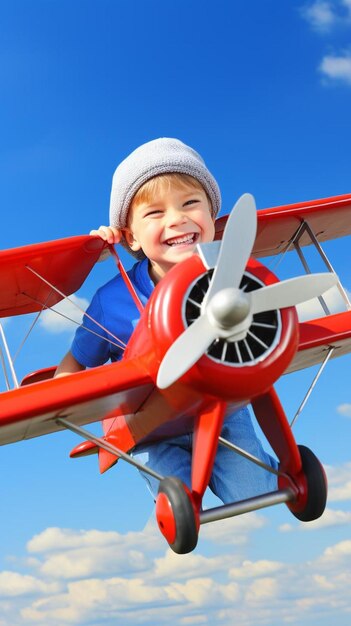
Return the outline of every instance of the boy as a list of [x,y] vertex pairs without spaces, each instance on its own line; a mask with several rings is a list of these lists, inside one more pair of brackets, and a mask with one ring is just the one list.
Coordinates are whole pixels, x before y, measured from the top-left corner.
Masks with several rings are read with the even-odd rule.
[[[218,185],[199,154],[177,139],[161,138],[142,145],[133,152],[117,167],[113,179],[110,206],[110,227],[102,227],[90,234],[97,234],[110,243],[121,243],[139,260],[128,273],[142,303],[146,303],[154,287],[173,265],[193,254],[196,243],[213,241],[214,235],[214,220],[220,209],[221,198]],[[88,310],[82,326],[78,328],[71,349],[59,366],[56,375],[60,376],[103,364],[110,359],[114,361],[122,358],[122,351],[106,332],[91,322],[90,316],[126,344],[139,318],[139,313],[120,275],[118,275],[97,291]],[[260,468],[220,445],[217,453],[209,487],[225,504],[276,489],[276,476]],[[187,434],[151,444],[136,446],[131,454],[140,461],[165,476],[177,476],[190,488],[192,441],[192,432]],[[222,436],[277,470],[277,462],[264,451],[254,431],[248,410],[245,408],[226,416],[222,431]],[[159,488],[156,480],[144,475],[155,499]],[[88,329],[93,330],[95,334],[90,334]]]

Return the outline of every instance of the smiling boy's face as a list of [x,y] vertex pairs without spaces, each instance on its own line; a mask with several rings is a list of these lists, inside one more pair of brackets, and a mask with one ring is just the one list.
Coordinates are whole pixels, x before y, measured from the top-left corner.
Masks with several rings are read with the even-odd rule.
[[133,201],[128,216],[128,227],[123,231],[126,240],[131,249],[135,252],[142,250],[149,259],[151,268],[150,273],[155,284],[177,263],[191,256],[197,243],[213,241],[215,231],[210,202],[203,188],[187,182],[180,185],[169,182],[164,185],[156,185],[153,195]]

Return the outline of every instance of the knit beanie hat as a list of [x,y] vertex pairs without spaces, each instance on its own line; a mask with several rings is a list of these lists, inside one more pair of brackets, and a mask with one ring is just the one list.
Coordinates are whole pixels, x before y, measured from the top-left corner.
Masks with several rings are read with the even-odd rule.
[[179,140],[171,138],[159,138],[143,144],[131,153],[127,158],[122,161],[115,171],[112,182],[110,202],[110,225],[119,229],[127,227],[127,218],[130,205],[135,194],[145,182],[158,175],[170,173],[182,173],[187,174],[199,181],[210,198],[214,216],[219,212],[221,204],[221,196],[217,182],[207,168],[201,156],[194,150]]

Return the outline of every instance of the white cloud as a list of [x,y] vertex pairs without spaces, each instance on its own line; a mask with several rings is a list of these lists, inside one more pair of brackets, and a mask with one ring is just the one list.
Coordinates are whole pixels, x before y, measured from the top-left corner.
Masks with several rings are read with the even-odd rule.
[[316,1],[302,8],[302,14],[303,16],[315,30],[323,32],[329,31],[335,23],[336,19],[335,11],[333,3],[323,0],[316,0]]
[[82,309],[84,312],[88,305],[88,301],[73,294],[70,296],[70,300],[66,299],[63,300],[56,305],[52,309],[43,311],[39,319],[39,324],[45,331],[53,333],[59,333],[67,331],[74,332],[76,325],[81,323],[83,315]]
[[231,568],[229,571],[229,577],[237,579],[241,579],[245,578],[250,579],[258,577],[264,577],[268,574],[276,573],[284,567],[284,564],[279,562],[264,560],[253,562],[249,560],[245,560],[240,563],[239,567]]
[[185,583],[171,583],[167,588],[170,599],[183,602],[185,600],[193,605],[208,606],[214,606],[218,603],[225,601],[233,602],[239,598],[239,588],[237,584],[232,582],[226,583],[217,583],[211,578],[196,578],[185,581]]
[[204,574],[208,575],[223,570],[224,567],[229,569],[233,562],[233,556],[231,556],[221,554],[215,557],[207,557],[196,552],[180,556],[176,554],[170,548],[161,558],[155,558],[154,563],[153,579],[168,579],[166,578],[179,579],[184,578],[184,576],[198,577]]
[[285,532],[295,531],[296,530],[296,526],[292,524],[288,523],[284,523],[279,526],[279,531],[284,533]]
[[73,531],[69,529],[49,528],[34,537],[27,543],[28,552],[45,555],[44,562],[39,561],[38,568],[42,575],[63,579],[71,579],[111,573],[120,574],[130,571],[144,571],[149,565],[145,544],[146,540],[150,551],[159,543],[160,539],[151,526],[146,528],[144,534],[136,533],[129,533],[122,535],[117,532],[104,532],[95,530],[85,531]]
[[246,594],[246,598],[250,603],[255,602],[269,601],[270,599],[274,599],[277,594],[279,585],[278,580],[270,577],[257,580],[254,580],[250,586]]
[[339,56],[335,55],[327,55],[323,58],[321,63],[319,67],[319,71],[326,77],[330,80],[341,82],[351,85],[351,53],[345,53]]
[[[351,24],[351,0],[316,0],[303,6],[301,10],[301,15],[310,25],[314,30],[329,36],[341,29],[349,29]],[[322,75],[326,84],[333,82],[349,85],[351,85],[351,54],[349,50],[345,50],[327,54],[323,57],[317,69]]]
[[263,527],[266,523],[266,518],[255,513],[253,513],[249,516],[239,516],[204,525],[201,529],[201,535],[202,539],[208,539],[218,544],[233,545],[238,545],[246,543],[249,533]]
[[64,549],[81,548],[79,547],[105,546],[122,539],[119,533],[113,531],[109,532],[104,532],[96,530],[84,531],[85,530],[76,531],[69,529],[64,529],[55,527],[51,527],[36,535],[28,542],[27,547],[29,552],[33,553],[49,553],[53,551],[60,551]]
[[335,467],[329,466],[325,466],[328,479],[328,501],[340,501],[351,500],[351,461],[340,466]]
[[279,527],[280,532],[284,533],[298,530],[301,531],[314,531],[327,528],[333,528],[339,526],[348,526],[351,522],[351,512],[326,508],[322,516],[318,519],[308,523],[298,523],[295,525],[289,523],[283,524]]
[[46,529],[29,540],[27,544],[27,550],[31,553],[50,553],[58,551],[83,548],[90,549],[93,547],[104,547],[114,545],[121,545],[129,548],[144,547],[146,541],[150,551],[153,550],[157,544],[160,536],[153,515],[142,532],[131,531],[125,534],[118,533],[117,531],[81,530],[64,529],[56,527],[51,527]]
[[[318,564],[320,564],[337,567],[341,565],[343,561],[349,563],[351,556],[351,540],[346,540],[336,544],[325,549],[322,555],[318,560]],[[347,570],[350,577],[351,575],[351,570]]]
[[189,613],[196,611],[200,606],[202,611],[223,603],[227,604],[238,600],[238,586],[231,582],[225,584],[217,583],[212,578],[196,578],[187,580],[183,583],[177,582],[163,582],[157,587],[143,578],[128,579],[124,578],[106,578],[102,580],[94,579],[70,583],[66,593],[58,595],[53,603],[52,597],[37,600],[22,610],[22,616],[26,623],[44,624],[48,626],[52,624],[69,624],[99,623],[99,616],[111,616],[110,624],[143,624],[166,623],[177,624],[182,622],[176,620],[177,614],[189,618]]
[[[0,626],[11,623],[12,626],[84,626],[88,623],[105,625],[144,626],[167,623],[177,626],[207,625],[224,626],[232,622],[239,626],[280,626],[285,623],[299,623],[318,624],[318,614],[323,612],[325,624],[337,614],[340,626],[348,624],[351,540],[325,547],[312,561],[303,550],[292,564],[284,562],[284,548],[280,562],[268,559],[272,549],[271,541],[262,541],[262,519],[254,515],[254,523],[250,523],[251,514],[242,516],[242,522],[236,526],[243,532],[246,523],[247,530],[261,538],[260,552],[267,555],[262,559],[247,558],[247,551],[252,552],[252,545],[243,544],[239,547],[228,544],[223,552],[211,534],[211,542],[200,539],[197,549],[189,555],[176,555],[169,550],[152,521],[143,532],[120,533],[91,530],[83,531],[55,528],[45,530],[28,541],[27,547],[31,555],[36,552],[37,558],[28,559],[27,568],[36,569],[36,575],[4,572],[0,576]],[[74,559],[88,562],[95,550],[100,551],[99,574],[87,574],[74,581],[62,578],[62,566],[48,568],[44,566],[59,557],[66,557],[72,567]],[[139,570],[140,563],[131,561],[129,556],[143,551],[143,570]],[[219,522],[206,525],[220,528]]]
[[[105,574],[113,572],[122,573],[131,569],[135,572],[145,570],[147,565],[147,559],[141,551],[137,550],[124,550],[121,546],[119,550],[113,551],[113,545],[102,548],[75,550],[70,551],[67,553],[54,555],[47,559],[44,564],[40,567],[40,572],[45,575],[66,579],[71,579],[91,576]],[[116,560],[119,565],[116,565]]]
[[53,593],[59,591],[59,586],[55,583],[48,583],[30,575],[23,575],[16,572],[8,571],[2,571],[0,574],[0,597],[15,597],[29,594],[46,593]]
[[187,617],[182,618],[181,623],[182,626],[191,626],[200,624],[208,624],[208,620],[206,615],[197,615],[193,616]]
[[141,578],[128,579],[122,578],[104,578],[103,580],[95,579],[84,580],[68,584],[66,593],[58,594],[55,598],[51,596],[35,601],[29,606],[22,609],[23,624],[33,623],[48,626],[60,624],[84,624],[88,621],[94,623],[97,615],[123,615],[129,609],[142,607],[146,613],[148,607],[158,603],[162,605],[171,604],[166,590],[161,587],[158,588],[149,584]]
[[303,6],[301,10],[301,14],[314,30],[320,33],[331,33],[336,26],[348,26],[351,18],[351,0],[316,0]]
[[347,417],[351,417],[351,404],[345,403],[343,404],[342,404],[337,407],[337,412],[342,415]]
[[351,500],[351,480],[348,481],[340,485],[329,488],[329,493],[328,497],[329,501],[338,501]]
[[335,510],[327,508],[321,517],[313,522],[308,524],[301,524],[301,530],[305,531],[347,525],[351,524],[351,512],[340,510]]
[[[36,561],[38,570],[45,575],[63,579],[69,579],[100,575],[104,572],[118,574],[128,571],[128,567],[134,571],[142,571],[150,565],[147,554],[151,551],[165,545],[154,520],[150,519],[143,533],[130,532],[124,535],[114,531],[106,532],[95,530],[84,530],[76,531],[52,527],[34,536],[27,544],[28,553],[38,555]],[[153,574],[155,579],[167,576],[171,576],[177,579],[187,573],[196,576],[212,573],[223,568],[223,564],[233,565],[233,557],[228,558],[222,555],[217,559],[209,559],[195,552],[180,557],[168,549],[163,556],[155,559]],[[200,530],[200,538],[202,542],[209,542],[228,546],[245,544],[248,540],[249,534],[267,524],[265,518],[253,512],[250,516],[241,516],[204,525]],[[42,554],[43,561],[39,560]]]

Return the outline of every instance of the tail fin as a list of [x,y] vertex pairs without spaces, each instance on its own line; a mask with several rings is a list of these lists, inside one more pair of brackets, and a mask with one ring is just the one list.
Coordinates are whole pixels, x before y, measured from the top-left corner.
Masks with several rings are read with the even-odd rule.
[[[112,422],[110,417],[107,422],[103,421],[103,426],[105,434],[103,438],[106,442],[120,450],[127,453],[130,450],[135,446],[136,442],[130,430],[126,421],[125,416],[120,415],[119,417],[114,417]],[[103,473],[112,467],[118,460],[118,452],[115,454],[100,448],[98,451],[100,473]],[[109,429],[105,428],[109,422]]]
[[117,463],[119,457],[99,447],[98,451],[98,455],[99,469],[101,474],[105,472],[112,467]]

